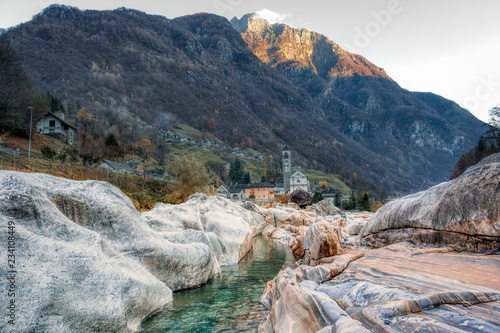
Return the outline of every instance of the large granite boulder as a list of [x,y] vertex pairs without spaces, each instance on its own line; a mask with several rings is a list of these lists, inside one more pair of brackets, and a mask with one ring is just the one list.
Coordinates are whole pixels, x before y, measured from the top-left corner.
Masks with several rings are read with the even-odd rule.
[[231,201],[217,196],[209,197],[204,194],[195,194],[190,196],[188,201],[179,205],[168,205],[158,202],[153,209],[142,214],[149,226],[155,231],[162,235],[165,239],[177,244],[196,243],[201,243],[209,246],[216,262],[221,267],[237,264],[251,248],[251,241],[257,229],[265,220],[263,216],[256,211],[250,211]]
[[[0,171],[0,221],[4,227],[10,222],[15,228],[16,255],[15,300],[19,307],[16,313],[16,325],[12,326],[4,320],[0,322],[0,332],[30,332],[34,330],[42,332],[138,332],[141,320],[172,302],[172,290],[191,288],[205,283],[217,270],[217,261],[226,264],[237,262],[248,249],[253,229],[264,218],[224,199],[195,196],[186,204],[175,206],[160,205],[151,212],[140,214],[127,196],[115,187],[105,182],[91,181],[74,181],[42,174],[32,174],[10,171]],[[0,300],[0,306],[6,309],[10,299],[6,296]],[[6,277],[7,265],[0,265],[0,275]],[[7,241],[1,243],[3,251],[7,253]]]
[[298,189],[291,193],[289,200],[292,202],[297,204],[300,208],[304,208],[310,205],[314,202],[310,193],[301,189]]
[[317,203],[307,207],[307,210],[310,211],[315,212],[318,217],[322,216],[321,217],[333,215],[340,214],[340,210],[339,208],[335,206],[334,199],[332,198],[326,198]]
[[497,250],[500,246],[500,153],[485,159],[475,166],[470,168],[459,177],[453,180],[439,184],[429,189],[388,203],[379,210],[360,232],[360,236],[367,244],[377,247],[406,240],[419,244],[448,244],[460,249],[479,251]]
[[309,264],[314,265],[315,262],[323,258],[339,255],[342,253],[339,237],[339,232],[335,225],[328,221],[321,221],[315,223],[310,226],[303,240],[303,245],[305,253],[304,258],[304,264],[309,265]]

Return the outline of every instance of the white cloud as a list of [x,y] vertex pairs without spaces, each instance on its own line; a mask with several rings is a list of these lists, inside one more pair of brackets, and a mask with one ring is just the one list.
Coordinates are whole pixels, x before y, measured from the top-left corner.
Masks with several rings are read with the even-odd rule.
[[285,14],[272,11],[266,8],[263,9],[255,12],[257,15],[262,18],[266,20],[271,24],[277,23],[281,23],[288,19],[292,17],[292,13]]

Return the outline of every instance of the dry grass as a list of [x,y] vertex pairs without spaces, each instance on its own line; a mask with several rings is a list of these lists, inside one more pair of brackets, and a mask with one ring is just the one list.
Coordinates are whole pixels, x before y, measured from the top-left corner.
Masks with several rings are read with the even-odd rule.
[[16,158],[11,160],[0,159],[0,169],[21,171],[26,172],[41,172],[64,178],[83,181],[88,180],[106,181],[117,187],[127,195],[132,201],[138,210],[148,210],[152,208],[156,202],[163,202],[167,195],[172,192],[171,185],[169,182],[157,179],[144,179],[141,176],[109,172],[103,169],[86,167],[79,164],[71,164],[51,163],[44,160],[34,159],[29,160],[20,158]]
[[[31,151],[35,153],[41,154],[41,148],[46,145],[50,147],[55,151],[60,150],[62,151],[65,147],[69,147],[68,145],[61,141],[55,138],[48,136],[39,134],[35,132],[32,134]],[[10,147],[17,148],[28,151],[29,139],[21,137],[7,134],[1,136],[1,138],[5,143],[5,145]]]

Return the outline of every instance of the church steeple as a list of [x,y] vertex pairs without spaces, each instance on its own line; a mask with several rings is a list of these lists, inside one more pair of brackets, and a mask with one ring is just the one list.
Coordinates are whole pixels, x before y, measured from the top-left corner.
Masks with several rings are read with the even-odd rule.
[[289,149],[285,146],[285,147],[282,151],[282,160],[283,172],[284,188],[284,192],[289,194],[290,188],[291,166],[291,153]]

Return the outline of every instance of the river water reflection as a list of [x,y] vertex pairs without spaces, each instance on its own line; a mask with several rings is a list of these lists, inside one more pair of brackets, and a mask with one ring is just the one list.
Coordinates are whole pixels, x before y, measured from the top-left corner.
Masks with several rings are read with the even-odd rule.
[[171,332],[207,333],[212,332],[255,332],[260,322],[266,318],[267,310],[258,302],[267,282],[275,277],[284,268],[293,266],[295,259],[289,247],[281,245],[262,237],[255,237],[252,249],[239,264],[232,267],[223,268],[222,275],[211,280],[203,287],[180,292],[174,293],[172,306],[146,320],[142,326],[144,332],[152,333]]

